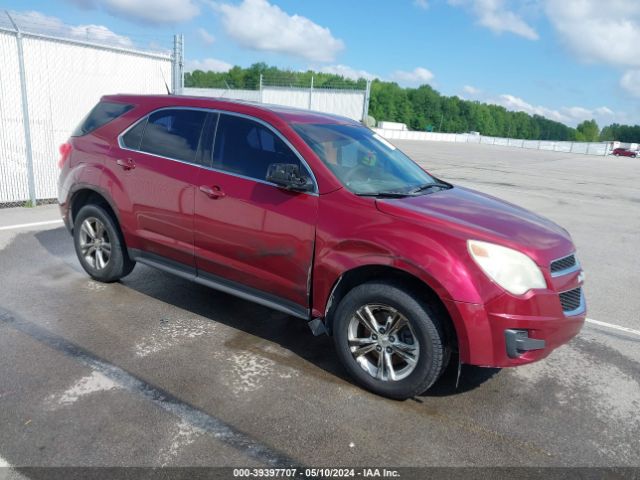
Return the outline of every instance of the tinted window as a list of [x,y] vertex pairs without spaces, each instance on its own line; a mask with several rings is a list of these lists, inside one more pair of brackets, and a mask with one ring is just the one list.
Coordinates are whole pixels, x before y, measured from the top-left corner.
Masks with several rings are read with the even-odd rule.
[[93,108],[81,122],[77,128],[73,131],[72,136],[81,136],[87,134],[113,120],[133,108],[133,105],[120,103],[101,101]]
[[199,151],[196,157],[196,163],[207,167],[211,167],[213,143],[217,123],[219,115],[216,113],[210,112],[207,116],[200,141]]
[[222,114],[219,118],[215,140],[213,160],[213,167],[256,179],[265,180],[268,166],[273,163],[281,163],[296,164],[299,168],[303,168],[298,158],[290,148],[275,134],[268,128],[257,122],[241,117]]
[[122,137],[122,143],[128,148],[139,150],[142,137],[147,120],[145,119],[138,123],[132,128],[124,135]]
[[168,109],[156,112],[149,116],[142,140],[140,150],[170,158],[190,162],[195,161],[200,136],[207,113],[203,111],[182,109]]

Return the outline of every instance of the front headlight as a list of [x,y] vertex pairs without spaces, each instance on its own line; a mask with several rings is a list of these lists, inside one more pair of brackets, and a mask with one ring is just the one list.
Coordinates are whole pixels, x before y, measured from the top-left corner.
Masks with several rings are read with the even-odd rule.
[[468,240],[467,243],[469,252],[471,256],[486,275],[510,293],[520,295],[531,289],[548,287],[540,269],[530,257],[516,250],[490,243],[473,240]]

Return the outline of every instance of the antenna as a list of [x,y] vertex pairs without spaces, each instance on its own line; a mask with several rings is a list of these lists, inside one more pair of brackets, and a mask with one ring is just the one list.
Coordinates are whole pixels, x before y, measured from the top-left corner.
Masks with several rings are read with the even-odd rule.
[[166,91],[167,89],[167,94],[170,95],[172,94],[170,90],[168,85],[164,76],[164,73],[161,67],[159,67],[162,78],[165,85]]

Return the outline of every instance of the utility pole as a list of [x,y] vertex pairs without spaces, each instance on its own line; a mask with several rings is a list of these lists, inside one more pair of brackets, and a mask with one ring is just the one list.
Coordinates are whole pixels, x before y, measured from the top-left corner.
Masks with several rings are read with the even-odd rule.
[[184,81],[184,36],[181,34],[176,34],[174,37],[173,60],[172,66],[173,88],[173,93],[178,95],[183,93]]
[[366,124],[368,115],[370,98],[371,82],[370,78],[366,84],[364,99],[363,106],[363,116],[362,121],[365,125]]

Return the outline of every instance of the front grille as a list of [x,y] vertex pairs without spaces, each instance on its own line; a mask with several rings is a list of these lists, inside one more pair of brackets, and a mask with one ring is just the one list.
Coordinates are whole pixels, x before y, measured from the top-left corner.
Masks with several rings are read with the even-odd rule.
[[561,293],[559,295],[562,308],[565,313],[573,311],[579,308],[581,304],[582,296],[582,289],[583,288],[579,287],[572,290]]
[[576,258],[574,254],[569,255],[569,256],[553,261],[550,266],[550,270],[552,274],[564,271],[576,266]]

